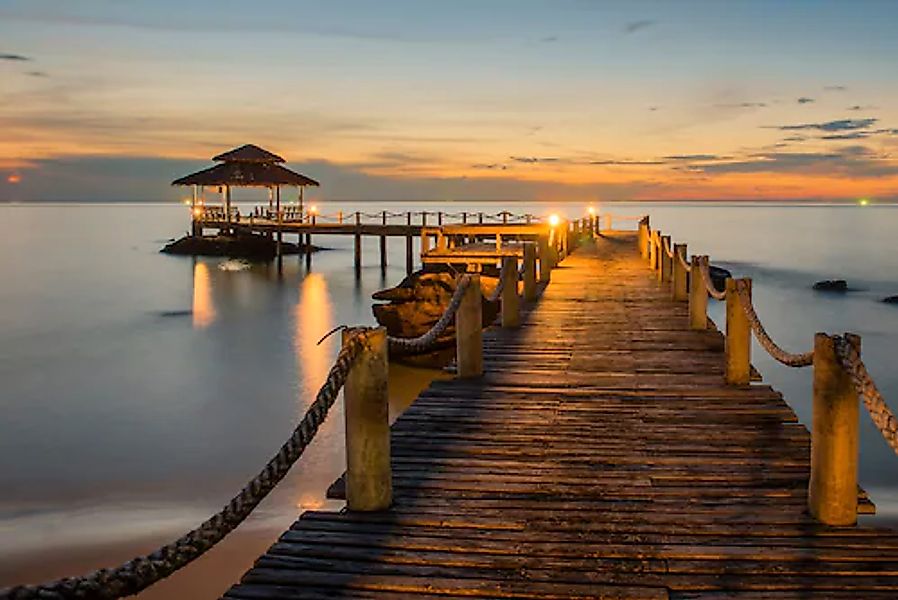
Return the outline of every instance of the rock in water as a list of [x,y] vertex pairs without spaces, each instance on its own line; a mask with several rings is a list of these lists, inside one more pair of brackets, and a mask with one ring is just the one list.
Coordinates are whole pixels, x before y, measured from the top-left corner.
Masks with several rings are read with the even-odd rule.
[[709,265],[709,274],[714,287],[719,291],[725,291],[726,287],[726,278],[732,278],[732,273],[726,269],[713,265]]
[[882,301],[883,303],[892,304],[898,304],[898,295],[894,295],[883,298]]
[[816,282],[813,286],[813,289],[818,291],[833,292],[844,292],[848,291],[848,286],[845,280],[837,279],[839,280],[824,280]]
[[[221,256],[233,258],[243,258],[251,260],[272,260],[276,255],[276,241],[263,235],[239,233],[232,235],[198,236],[185,236],[164,246],[161,252],[169,254],[197,256]],[[305,247],[289,242],[282,242],[281,249],[283,255],[298,254],[305,251]],[[312,252],[320,249],[312,245]]]
[[[412,273],[395,287],[379,291],[372,295],[373,299],[387,302],[373,305],[372,309],[377,322],[386,328],[389,336],[411,338],[424,334],[438,321],[448,307],[456,287],[456,272],[446,267],[432,266]],[[405,361],[420,365],[444,366],[454,350],[454,325],[450,325],[438,339],[433,349],[420,354],[418,358]],[[489,301],[483,297],[483,322],[485,327],[494,321],[498,313],[499,303]],[[481,276],[482,294],[486,296],[493,292],[497,283],[497,279]],[[412,359],[412,353],[399,349],[391,353],[398,358]]]

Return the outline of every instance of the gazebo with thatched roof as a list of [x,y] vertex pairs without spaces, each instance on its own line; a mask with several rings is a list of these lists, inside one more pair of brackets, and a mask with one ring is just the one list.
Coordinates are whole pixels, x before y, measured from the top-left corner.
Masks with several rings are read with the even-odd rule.
[[247,144],[218,155],[212,159],[219,164],[175,180],[173,186],[193,186],[192,209],[196,209],[196,204],[205,187],[213,186],[221,189],[226,222],[231,223],[231,195],[230,191],[232,187],[263,187],[269,189],[269,205],[276,203],[276,210],[280,212],[280,186],[292,186],[298,188],[298,200],[302,211],[303,189],[308,186],[320,186],[317,181],[282,166],[286,159],[255,145]]

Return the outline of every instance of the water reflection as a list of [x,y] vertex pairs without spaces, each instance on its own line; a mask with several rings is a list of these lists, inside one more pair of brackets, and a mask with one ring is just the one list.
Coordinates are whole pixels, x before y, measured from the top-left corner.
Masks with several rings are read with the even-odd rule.
[[[317,273],[311,273],[305,277],[300,285],[299,300],[295,308],[295,321],[294,342],[297,364],[297,370],[303,381],[302,388],[307,391],[314,391],[323,383],[327,376],[332,358],[331,346],[336,338],[330,338],[318,345],[318,341],[333,327],[333,307],[325,277]],[[303,402],[311,400],[308,394],[302,394]],[[304,403],[300,408],[300,414],[306,408]]]
[[212,287],[208,265],[205,262],[195,261],[193,271],[193,294],[192,305],[193,325],[194,329],[202,329],[207,327],[216,319],[216,312],[212,296]]

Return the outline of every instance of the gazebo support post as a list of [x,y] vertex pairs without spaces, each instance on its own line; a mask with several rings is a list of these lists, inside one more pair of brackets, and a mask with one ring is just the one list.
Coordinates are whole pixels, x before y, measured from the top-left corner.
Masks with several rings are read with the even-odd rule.
[[276,185],[275,190],[277,223],[276,244],[276,254],[279,259],[282,257],[282,227],[283,217],[280,205],[280,187]]

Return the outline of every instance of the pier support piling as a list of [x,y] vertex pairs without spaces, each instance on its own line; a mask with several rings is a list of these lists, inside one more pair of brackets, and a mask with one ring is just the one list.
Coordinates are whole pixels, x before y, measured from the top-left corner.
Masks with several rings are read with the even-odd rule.
[[538,239],[539,276],[539,283],[548,283],[550,279],[550,274],[552,266],[551,250],[547,236],[540,236]]
[[465,291],[455,319],[456,337],[456,352],[457,374],[459,378],[479,377],[483,372],[482,315],[482,300],[480,280],[480,274],[468,274],[471,278],[471,283]]
[[[736,290],[736,279],[726,278],[726,331],[725,342],[726,382],[735,385],[748,385],[750,381],[751,337],[751,327],[744,311],[740,297]],[[751,293],[751,279],[743,279],[747,283],[749,294]]]
[[517,259],[513,257],[504,257],[502,261],[503,288],[501,294],[501,319],[502,327],[507,328],[513,328],[520,326],[520,312],[518,290],[518,276]]
[[[380,263],[381,271],[383,274],[386,270],[387,264],[387,239],[385,235],[381,234],[379,239],[380,243]],[[382,225],[386,227],[387,221],[387,212],[382,210]]]
[[[851,378],[841,366],[836,355],[833,337],[819,332],[814,341],[813,378],[813,405],[811,451],[811,468],[808,496],[808,505],[811,515],[822,523],[833,526],[853,526],[857,519],[857,496],[859,404],[858,397]],[[860,352],[860,337],[849,335],[849,340]]]
[[[390,451],[387,336],[385,327],[365,331],[365,348],[355,360],[344,384],[346,454],[346,494],[347,508],[351,511],[376,511],[388,509],[392,502],[392,485]],[[344,346],[358,332],[348,329],[343,331]]]
[[690,329],[695,330],[707,330],[707,308],[708,296],[706,288],[701,276],[701,265],[703,260],[707,260],[707,257],[692,255],[689,277],[689,307]]

